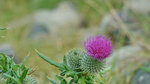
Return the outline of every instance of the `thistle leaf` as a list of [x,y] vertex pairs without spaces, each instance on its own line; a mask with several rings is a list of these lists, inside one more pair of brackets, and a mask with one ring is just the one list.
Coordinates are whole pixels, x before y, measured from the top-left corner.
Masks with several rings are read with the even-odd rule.
[[22,82],[26,77],[29,70],[30,69],[25,69],[27,70],[24,70],[21,77],[20,78]]
[[49,81],[53,84],[58,84],[53,80],[51,80],[51,79],[47,77]]
[[74,75],[74,82],[77,83],[78,81],[78,76],[76,75]]
[[69,82],[69,84],[73,84],[74,80],[72,78]]
[[67,84],[67,81],[64,79],[62,79],[60,83],[61,84]]
[[38,52],[35,48],[35,50],[39,56],[40,57],[47,62],[52,65],[60,69],[61,70],[63,70],[64,69],[63,64],[57,62],[50,59],[46,56],[45,57],[42,53]]
[[60,84],[69,84],[67,82],[62,76],[56,75],[56,77],[60,80]]
[[13,80],[18,84],[21,84],[21,82],[15,78],[9,75],[10,74],[5,74],[5,72],[3,75]]
[[81,77],[78,82],[80,83],[78,84],[86,84],[85,78],[83,77]]

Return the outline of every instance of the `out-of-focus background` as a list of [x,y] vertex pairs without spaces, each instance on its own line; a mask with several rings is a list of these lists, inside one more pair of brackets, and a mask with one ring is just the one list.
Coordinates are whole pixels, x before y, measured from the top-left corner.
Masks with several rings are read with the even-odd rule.
[[37,79],[40,84],[49,84],[49,81],[47,80],[47,76],[53,79],[56,79],[55,76],[58,72],[57,68],[55,68],[44,61],[37,56],[34,49],[38,49],[39,51],[43,53],[50,58],[62,63],[64,54],[70,49],[75,48],[83,48],[83,44],[84,40],[91,36],[100,34],[105,35],[112,39],[113,43],[113,52],[111,56],[107,60],[108,66],[112,66],[112,69],[107,73],[106,77],[106,84],[150,84],[150,22],[150,0],[0,0],[0,27],[4,27],[8,29],[4,30],[0,30],[0,51],[14,58],[14,60],[18,63],[23,60],[25,56],[30,55],[26,65],[36,70],[33,74]]

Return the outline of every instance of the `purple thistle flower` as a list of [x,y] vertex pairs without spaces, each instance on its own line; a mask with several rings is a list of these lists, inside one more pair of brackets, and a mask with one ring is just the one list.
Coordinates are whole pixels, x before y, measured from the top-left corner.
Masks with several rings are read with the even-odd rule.
[[88,55],[95,59],[100,60],[100,61],[106,58],[111,54],[112,50],[112,41],[111,43],[110,39],[107,38],[99,35],[99,36],[89,38],[87,41],[86,40],[84,46],[86,50]]

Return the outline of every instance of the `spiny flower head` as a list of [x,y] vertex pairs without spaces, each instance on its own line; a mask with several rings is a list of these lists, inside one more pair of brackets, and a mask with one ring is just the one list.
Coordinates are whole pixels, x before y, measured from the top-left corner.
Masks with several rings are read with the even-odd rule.
[[80,68],[81,64],[81,60],[82,58],[85,54],[83,50],[81,49],[80,49],[76,48],[78,49],[73,49],[66,53],[64,59],[66,60],[64,60],[67,65],[71,68],[73,69],[77,69]]
[[86,42],[85,40],[84,46],[87,52],[88,56],[90,56],[95,59],[100,60],[100,61],[106,58],[111,54],[112,50],[112,42],[110,41],[111,40],[103,36],[98,35],[98,36],[93,37],[89,38]]
[[102,71],[105,67],[104,68],[105,64],[105,60],[99,61],[95,59],[94,59],[91,57],[87,55],[84,55],[82,58],[81,64],[81,68],[84,72],[93,73],[98,73]]

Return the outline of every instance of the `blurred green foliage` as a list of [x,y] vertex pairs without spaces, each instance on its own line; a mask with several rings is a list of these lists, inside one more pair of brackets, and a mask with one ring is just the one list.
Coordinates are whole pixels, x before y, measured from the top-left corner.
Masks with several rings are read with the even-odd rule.
[[21,17],[25,15],[27,15],[35,11],[35,10],[49,8],[47,9],[51,9],[57,6],[58,3],[62,1],[69,1],[75,3],[76,6],[88,23],[93,24],[99,23],[100,18],[107,12],[112,9],[106,5],[109,3],[105,2],[108,1],[110,4],[111,2],[112,7],[116,9],[120,9],[122,7],[123,1],[124,0],[108,0],[104,1],[106,0],[0,0],[0,12],[1,10],[0,16],[1,20],[0,18],[0,24],[6,25],[9,22],[17,18]]
[[27,15],[35,11],[35,10],[47,8],[49,9],[53,8],[57,6],[58,2],[63,1],[61,0],[0,0],[0,13],[1,11],[0,16],[1,20],[0,18],[0,24],[4,24],[2,25],[6,24],[4,25],[9,24],[7,23],[17,18],[21,17],[25,15]]
[[[123,5],[123,0],[68,0],[71,1],[76,4],[76,6],[86,20],[89,25],[98,24],[99,24],[100,21],[102,17],[112,9],[121,9]],[[111,7],[108,6],[110,3]]]

